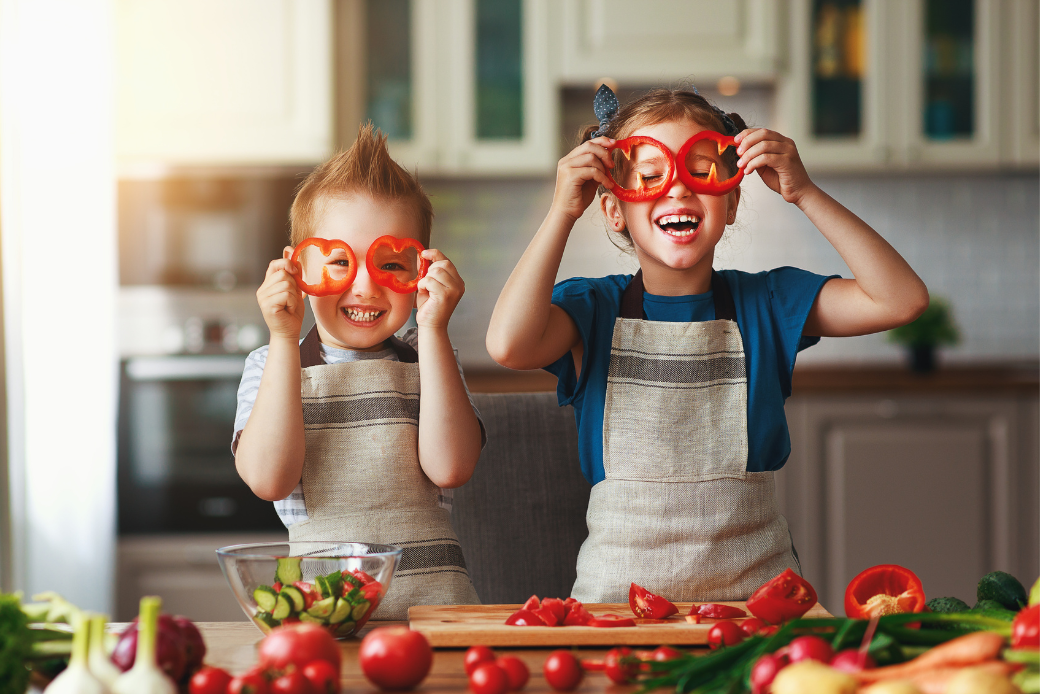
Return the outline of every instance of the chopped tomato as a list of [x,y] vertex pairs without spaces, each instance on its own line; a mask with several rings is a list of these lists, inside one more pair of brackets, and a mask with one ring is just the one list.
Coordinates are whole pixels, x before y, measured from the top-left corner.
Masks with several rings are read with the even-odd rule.
[[678,608],[665,598],[652,593],[632,582],[629,593],[629,606],[635,616],[644,618],[661,619],[678,613]]

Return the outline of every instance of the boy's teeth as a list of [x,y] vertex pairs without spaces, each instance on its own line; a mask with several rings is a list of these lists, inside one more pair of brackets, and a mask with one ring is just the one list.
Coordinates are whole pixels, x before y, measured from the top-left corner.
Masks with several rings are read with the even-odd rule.
[[360,322],[370,322],[382,315],[383,311],[362,311],[346,308],[344,310],[347,316],[352,320]]

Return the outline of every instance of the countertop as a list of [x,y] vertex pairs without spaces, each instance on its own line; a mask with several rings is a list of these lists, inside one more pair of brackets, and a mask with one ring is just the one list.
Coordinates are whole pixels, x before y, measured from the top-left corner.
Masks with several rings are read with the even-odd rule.
[[[264,636],[251,622],[203,622],[197,624],[207,644],[206,664],[223,668],[234,675],[241,674],[256,664],[255,647]],[[415,691],[420,692],[468,692],[468,682],[463,663],[465,649],[436,648],[431,673]],[[343,694],[378,691],[376,687],[366,680],[360,669],[357,656],[361,638],[374,627],[394,624],[407,625],[406,622],[371,623],[362,629],[359,636],[340,641],[343,662],[341,680]],[[532,694],[553,692],[542,675],[542,666],[546,658],[554,649],[530,649],[494,648],[497,655],[513,655],[524,661],[532,675],[523,691]],[[624,694],[635,691],[638,687],[613,684],[602,672],[589,672],[576,692],[609,691],[613,694]],[[573,650],[578,657],[601,657],[606,649],[580,648]]]

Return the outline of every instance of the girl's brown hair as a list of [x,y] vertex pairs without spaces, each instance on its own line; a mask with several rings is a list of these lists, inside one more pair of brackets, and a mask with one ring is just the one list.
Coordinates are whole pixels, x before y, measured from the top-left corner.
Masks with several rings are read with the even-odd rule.
[[337,154],[313,170],[300,185],[290,211],[290,244],[294,246],[315,233],[315,228],[324,209],[324,203],[332,198],[363,194],[392,203],[410,205],[414,209],[419,241],[429,248],[433,214],[432,204],[419,183],[417,176],[408,172],[391,158],[386,145],[386,136],[369,122],[360,126],[357,139],[351,147]]

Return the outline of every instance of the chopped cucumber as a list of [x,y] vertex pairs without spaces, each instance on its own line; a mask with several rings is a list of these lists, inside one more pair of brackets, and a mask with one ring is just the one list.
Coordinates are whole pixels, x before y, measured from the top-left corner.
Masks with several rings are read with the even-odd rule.
[[347,600],[343,598],[339,598],[336,602],[335,608],[329,616],[329,620],[330,624],[337,624],[347,619],[352,616],[353,605]]
[[292,613],[292,601],[283,594],[278,594],[276,600],[275,605],[271,613],[273,617],[279,620],[285,619],[287,617]]
[[351,634],[356,627],[356,622],[352,620],[347,620],[338,624],[336,628],[336,635],[347,635]]
[[317,617],[311,615],[306,612],[302,612],[299,616],[300,622],[308,622],[317,624],[323,626],[325,625],[325,620],[321,618]]
[[325,619],[329,617],[335,609],[336,597],[329,597],[315,602],[306,612],[308,614],[314,617]]
[[282,587],[281,594],[286,595],[292,602],[294,612],[299,612],[304,610],[306,602],[303,592],[298,588],[292,585],[288,585]]
[[253,592],[253,597],[258,607],[265,612],[273,612],[278,594],[272,587],[265,585],[259,585]]
[[361,600],[352,608],[352,618],[356,621],[360,620],[367,612],[371,604],[368,600]]
[[348,572],[342,572],[341,575],[342,579],[350,583],[357,588],[361,588],[363,584],[362,581],[353,575]]
[[319,575],[315,577],[314,584],[323,598],[334,597],[326,578],[326,577]]
[[280,625],[280,620],[274,618],[269,612],[258,610],[255,615],[255,619],[272,628]]
[[329,589],[329,595],[338,597],[342,595],[343,589],[343,579],[341,574],[338,570],[332,572],[325,577],[325,579]]
[[275,580],[285,585],[290,585],[298,581],[302,580],[301,557],[283,557],[277,559]]
[[361,595],[361,591],[357,587],[353,588],[347,593],[343,596],[348,600],[355,601],[358,596]]

